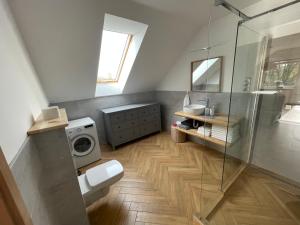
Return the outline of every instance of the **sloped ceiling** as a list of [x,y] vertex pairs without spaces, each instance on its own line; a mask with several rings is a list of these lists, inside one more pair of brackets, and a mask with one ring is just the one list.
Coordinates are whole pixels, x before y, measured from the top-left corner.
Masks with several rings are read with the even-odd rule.
[[[210,0],[205,0],[206,4],[198,11],[194,9],[193,0],[184,0],[188,7],[178,12],[178,7],[166,12],[156,7],[150,6],[141,2],[129,0],[27,0],[10,0],[9,3],[28,51],[46,94],[51,103],[76,100],[80,99],[93,98],[95,94],[96,81],[101,35],[105,12],[140,22],[150,25],[125,88],[125,93],[141,92],[155,89],[155,87],[171,66],[202,24],[208,23],[208,9]],[[193,9],[190,16],[183,16],[188,13],[188,9]],[[199,21],[195,20],[197,12],[201,16]],[[171,6],[173,1],[168,1]]]

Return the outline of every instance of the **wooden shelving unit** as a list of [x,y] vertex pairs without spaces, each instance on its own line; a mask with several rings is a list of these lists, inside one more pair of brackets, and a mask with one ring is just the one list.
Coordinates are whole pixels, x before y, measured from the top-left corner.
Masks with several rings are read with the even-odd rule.
[[[229,122],[228,124],[228,117],[229,116],[223,115],[216,115],[216,116],[212,118],[207,116],[196,116],[183,112],[176,112],[175,115],[178,116],[195,120],[204,122],[209,124],[213,124],[226,127],[229,124],[231,127],[239,123],[240,119],[236,118],[231,118]],[[176,126],[176,130],[201,139],[224,147],[226,146],[226,141],[221,140],[213,137],[207,136],[204,135],[197,132],[197,129],[191,129],[187,130],[177,127]],[[232,143],[227,143],[227,147],[228,146],[232,145]]]
[[[224,147],[226,146],[226,142],[212,137],[201,135],[203,134],[198,133],[196,129],[191,129],[187,130],[177,127],[176,128],[177,130],[181,132],[185,133],[189,135],[197,137],[203,140],[208,141],[213,143]],[[230,143],[228,143],[227,146],[230,146]]]
[[[175,115],[178,116],[193,119],[199,121],[205,122],[211,124],[215,124],[221,126],[227,126],[228,124],[228,116],[226,115],[217,115],[212,118],[208,116],[197,116],[191,115],[187,113],[183,112],[179,111],[181,112],[175,112]],[[229,122],[229,126],[233,126],[239,123],[240,119],[239,118],[235,118],[231,117]]]

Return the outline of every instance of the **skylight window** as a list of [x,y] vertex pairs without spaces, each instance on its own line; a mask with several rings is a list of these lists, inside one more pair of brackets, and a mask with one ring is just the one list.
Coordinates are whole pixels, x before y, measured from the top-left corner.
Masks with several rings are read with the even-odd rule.
[[115,32],[106,30],[103,30],[101,46],[100,58],[98,72],[98,77],[97,81],[100,83],[117,83],[119,80],[128,51],[132,39],[132,35],[124,33]]

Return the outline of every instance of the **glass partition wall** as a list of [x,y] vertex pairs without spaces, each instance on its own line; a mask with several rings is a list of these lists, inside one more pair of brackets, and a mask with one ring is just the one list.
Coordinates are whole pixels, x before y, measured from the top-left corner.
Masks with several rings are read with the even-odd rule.
[[286,178],[293,182],[300,182],[300,174],[297,166],[300,159],[300,152],[296,149],[300,149],[300,112],[299,108],[300,100],[300,26],[299,2],[244,22],[238,25],[232,81],[229,111],[229,124],[239,118],[239,130],[240,136],[234,144],[230,144],[234,131],[228,126],[226,152],[224,162],[222,189],[225,190],[245,164],[249,163],[276,175]]
[[[299,2],[274,12],[258,17],[243,24],[257,32],[268,37],[268,42],[264,65],[261,77],[261,81],[257,90],[259,91],[257,107],[257,112],[253,142],[253,147],[251,153],[251,164],[256,166],[284,180],[299,186],[300,180],[299,164],[300,160],[300,109],[299,111],[300,100],[300,2]],[[298,205],[300,205],[300,199],[298,199]]]
[[[247,166],[256,166],[296,182],[300,183],[300,174],[297,169],[297,163],[300,159],[300,77],[300,14],[300,4],[290,6],[257,18],[241,22],[244,19],[222,7],[215,7],[215,1],[211,1],[208,23],[195,38],[197,44],[190,47],[189,52],[191,61],[195,61],[194,67],[191,63],[191,74],[197,76],[195,68],[199,68],[201,63],[206,75],[202,77],[201,84],[194,83],[191,77],[192,104],[204,104],[214,112],[212,116],[209,111],[205,113],[208,121],[204,122],[202,133],[205,138],[200,142],[206,146],[202,150],[202,161],[201,186],[200,201],[197,212],[200,212],[200,217],[207,218],[222,198],[224,194]],[[222,75],[216,79],[212,79],[217,71]],[[254,1],[242,5],[246,7],[258,1]],[[216,61],[220,60],[221,66],[219,70]],[[251,13],[255,13],[251,5]],[[211,122],[215,119],[219,122]],[[292,6],[293,10],[289,10]]]
[[[207,59],[206,68],[210,73],[205,80],[206,87],[210,87],[219,80],[217,92],[211,88],[201,93],[201,96],[207,99],[207,105],[210,110],[206,113],[207,121],[205,122],[203,131],[208,140],[205,141],[206,151],[203,152],[202,166],[203,164],[201,202],[201,208],[200,215],[202,219],[207,218],[222,198],[224,193],[222,189],[222,182],[224,171],[224,156],[226,152],[226,139],[231,91],[232,74],[234,58],[237,28],[238,22],[240,18],[230,13],[224,7],[216,7],[214,1],[211,1],[209,20],[207,25],[202,32],[206,34],[207,41],[205,45],[199,46],[201,52],[206,54]],[[227,166],[232,164],[228,157]],[[227,174],[230,172],[226,166]],[[216,74],[220,74],[217,78]]]
[[224,164],[222,188],[225,191],[249,162],[250,158],[254,131],[254,126],[258,100],[258,95],[257,91],[259,86],[266,50],[267,38],[251,29],[244,24],[238,25],[233,71],[229,107],[229,115],[228,119],[229,123],[227,127],[227,143],[224,158]]

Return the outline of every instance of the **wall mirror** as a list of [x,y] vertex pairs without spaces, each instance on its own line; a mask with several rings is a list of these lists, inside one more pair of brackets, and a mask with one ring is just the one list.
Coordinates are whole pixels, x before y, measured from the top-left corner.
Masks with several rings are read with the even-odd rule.
[[203,60],[193,61],[191,64],[191,90],[193,91],[208,92],[220,92],[221,90],[222,67],[222,57],[214,57],[216,58],[212,58]]

